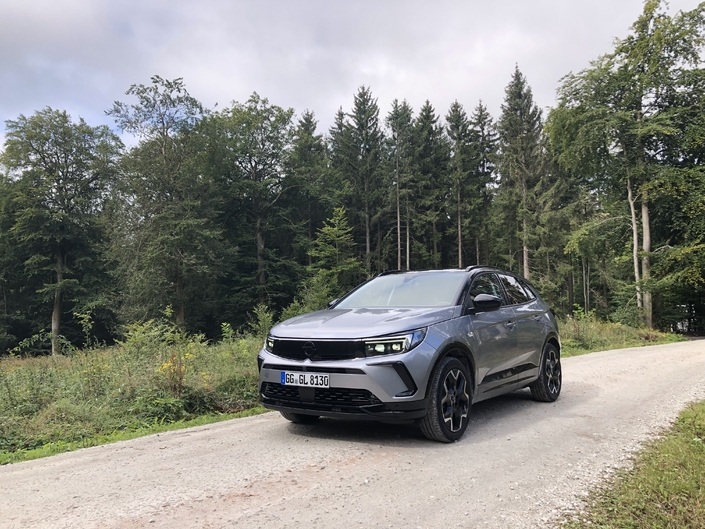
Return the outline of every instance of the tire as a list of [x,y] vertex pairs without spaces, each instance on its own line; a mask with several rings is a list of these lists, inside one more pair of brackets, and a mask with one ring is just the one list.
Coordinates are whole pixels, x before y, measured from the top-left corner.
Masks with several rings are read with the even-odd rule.
[[464,364],[458,359],[451,357],[447,357],[441,360],[430,382],[429,405],[427,414],[421,421],[420,427],[424,435],[431,440],[448,443],[456,441],[461,438],[467,428],[472,400],[472,380]]
[[539,376],[537,380],[529,386],[532,396],[536,401],[547,402],[554,402],[560,394],[562,383],[562,372],[560,360],[560,354],[555,346],[549,343],[545,346],[541,363]]
[[286,419],[293,423],[300,424],[309,424],[313,423],[319,419],[319,416],[315,415],[300,414],[298,413],[280,411],[280,414]]

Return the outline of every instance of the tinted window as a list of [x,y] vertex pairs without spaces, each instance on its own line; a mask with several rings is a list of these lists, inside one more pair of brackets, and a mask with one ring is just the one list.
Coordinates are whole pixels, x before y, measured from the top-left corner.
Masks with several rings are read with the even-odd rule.
[[509,299],[509,304],[519,304],[527,302],[531,299],[526,293],[524,289],[518,280],[512,276],[500,275],[501,280]]
[[537,298],[538,296],[537,292],[535,290],[532,285],[531,285],[525,281],[520,281],[521,285],[523,286],[526,293],[529,297],[532,300]]
[[503,299],[502,290],[500,285],[495,275],[493,274],[484,274],[474,279],[470,291],[470,301],[474,300],[474,297],[480,294],[489,294]]
[[338,304],[335,308],[356,308],[398,306],[404,307],[443,306],[450,306],[455,304],[466,277],[465,273],[445,272],[426,272],[422,273],[414,273],[394,274],[378,277],[365,284]]

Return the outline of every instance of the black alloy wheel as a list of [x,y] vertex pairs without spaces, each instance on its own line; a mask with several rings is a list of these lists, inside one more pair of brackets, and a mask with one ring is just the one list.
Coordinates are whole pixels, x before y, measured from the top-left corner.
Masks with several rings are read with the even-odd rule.
[[471,379],[465,366],[460,360],[452,357],[445,357],[439,364],[432,378],[429,396],[429,406],[427,414],[421,421],[421,429],[425,436],[430,439],[442,442],[454,442],[461,438],[468,424],[468,420],[472,399],[472,392]]
[[560,358],[560,354],[557,349],[553,344],[549,343],[545,347],[540,371],[539,378],[529,386],[534,400],[545,402],[554,402],[560,394],[562,386],[562,372]]

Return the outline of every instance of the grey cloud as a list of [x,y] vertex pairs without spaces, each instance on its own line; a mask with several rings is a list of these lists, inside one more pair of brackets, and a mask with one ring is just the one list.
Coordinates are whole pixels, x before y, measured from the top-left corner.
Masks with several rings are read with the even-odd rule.
[[[371,86],[385,114],[394,98],[407,99],[417,109],[427,98],[443,115],[456,98],[470,111],[482,98],[496,117],[515,63],[526,75],[540,107],[553,105],[559,79],[570,71],[578,71],[602,53],[610,51],[613,39],[624,35],[643,7],[641,0],[600,0],[550,1],[500,0],[493,2],[458,0],[433,1],[372,0],[356,1],[309,0],[215,1],[101,1],[35,0],[31,2],[7,0],[0,5],[0,120],[12,119],[48,105],[63,108],[93,124],[111,122],[103,113],[132,83],[147,83],[154,73],[168,78],[183,77],[190,92],[209,106],[244,100],[254,91],[283,107],[314,110],[325,131],[339,106],[349,110],[355,90],[362,84]],[[672,0],[670,11],[695,8],[695,1]]]

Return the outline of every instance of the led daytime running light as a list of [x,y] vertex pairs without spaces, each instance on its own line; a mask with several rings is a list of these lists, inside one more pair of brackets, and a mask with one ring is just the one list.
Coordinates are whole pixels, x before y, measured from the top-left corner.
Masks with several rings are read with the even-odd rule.
[[370,340],[365,340],[365,352],[366,356],[373,356],[391,354],[398,354],[410,351],[422,342],[425,337],[426,329],[420,329],[403,335]]

